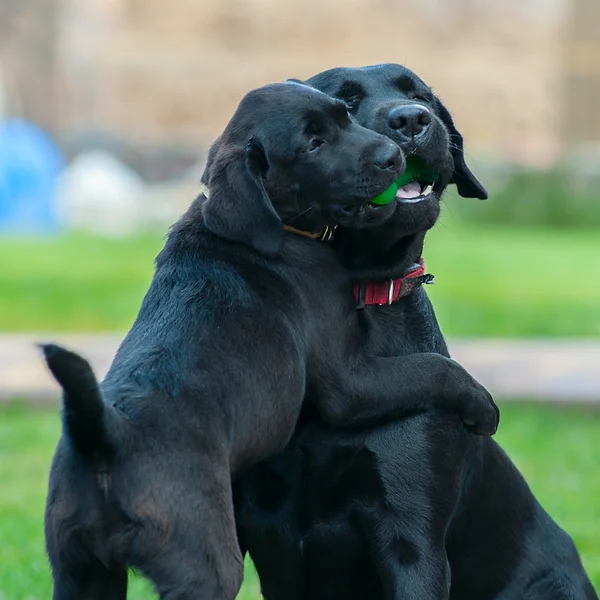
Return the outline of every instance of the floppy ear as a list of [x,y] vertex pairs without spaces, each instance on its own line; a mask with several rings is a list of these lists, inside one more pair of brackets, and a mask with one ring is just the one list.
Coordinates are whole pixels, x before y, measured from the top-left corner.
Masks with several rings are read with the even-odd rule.
[[440,100],[436,98],[436,108],[438,114],[446,126],[450,136],[451,146],[451,152],[454,162],[454,173],[450,183],[455,183],[460,196],[467,198],[477,198],[483,200],[487,199],[488,195],[487,191],[467,166],[464,156],[463,143],[463,137],[456,128],[449,112]]
[[201,177],[201,182],[204,188],[208,189],[211,173],[211,169],[214,165],[216,161],[216,157],[219,150],[221,146],[221,136],[219,136],[213,143],[210,147],[206,162],[203,173]]
[[266,156],[256,141],[250,141],[246,147],[222,145],[209,153],[209,158],[202,180],[209,190],[207,201],[203,204],[203,213],[206,227],[216,235],[235,242],[247,245],[265,256],[272,258],[280,254],[283,246],[284,236],[282,222],[275,210],[266,191],[262,177],[268,166]]

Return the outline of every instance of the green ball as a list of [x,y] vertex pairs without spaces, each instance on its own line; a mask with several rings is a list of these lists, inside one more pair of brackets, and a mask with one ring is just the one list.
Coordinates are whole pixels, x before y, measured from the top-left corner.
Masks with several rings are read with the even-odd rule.
[[404,172],[396,181],[396,183],[399,188],[413,181],[417,180],[428,183],[433,183],[437,180],[438,174],[427,168],[423,160],[416,156],[412,155],[406,158],[406,168]]
[[383,192],[374,198],[370,201],[372,204],[381,205],[386,205],[391,203],[395,198],[396,194],[398,190],[398,186],[396,182],[395,182]]
[[398,188],[402,187],[413,181],[417,178],[418,173],[413,167],[409,165],[407,160],[407,165],[405,170],[403,173],[396,181]]

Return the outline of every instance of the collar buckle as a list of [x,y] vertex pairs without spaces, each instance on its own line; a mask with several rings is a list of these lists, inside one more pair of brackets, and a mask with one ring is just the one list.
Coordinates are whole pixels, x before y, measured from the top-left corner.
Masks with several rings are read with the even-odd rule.
[[331,227],[327,225],[326,225],[319,239],[321,241],[330,242],[333,238],[334,233],[337,226],[337,225]]
[[366,305],[366,296],[367,282],[363,280],[357,284],[358,291],[357,296],[358,296],[357,300],[357,304],[356,309],[364,309]]
[[[387,303],[389,305],[393,304],[394,296],[393,298],[394,292],[394,279],[389,278],[389,283]],[[401,286],[403,285],[405,280],[402,280],[402,282]]]

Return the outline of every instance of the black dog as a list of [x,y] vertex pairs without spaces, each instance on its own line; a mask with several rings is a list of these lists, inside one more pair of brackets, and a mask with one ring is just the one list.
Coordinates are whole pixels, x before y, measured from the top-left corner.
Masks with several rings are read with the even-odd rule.
[[[487,392],[454,362],[436,353],[395,359],[365,355],[348,279],[331,246],[310,236],[340,223],[357,227],[380,224],[394,215],[395,205],[371,208],[368,200],[388,187],[405,167],[401,149],[388,139],[352,122],[343,103],[304,85],[283,82],[250,92],[211,151],[204,180],[210,190],[209,198],[200,197],[173,228],[156,262],[156,272],[135,323],[121,346],[104,382],[99,386],[88,364],[80,357],[53,345],[43,347],[50,369],[64,389],[64,431],[52,467],[45,523],[47,547],[53,572],[55,600],[80,598],[121,599],[126,596],[126,568],[133,567],[150,577],[163,599],[234,599],[241,584],[242,560],[237,542],[230,481],[240,470],[282,450],[292,434],[307,391],[322,419],[335,425],[348,425],[433,404],[454,408],[478,433],[491,434],[497,426],[497,410]],[[286,232],[283,224],[291,225],[304,235]]]
[[[452,414],[429,412],[370,429],[330,429],[314,413],[305,415],[285,453],[245,472],[234,486],[241,546],[249,551],[257,567],[265,600],[350,600],[357,599],[414,600],[588,600],[598,598],[585,574],[573,542],[541,508],[515,467],[492,439],[470,435]],[[465,165],[462,139],[445,107],[415,74],[395,64],[357,69],[331,69],[308,80],[310,84],[346,102],[359,122],[397,141],[408,155],[416,152],[432,169],[438,169],[449,151],[454,158],[453,182],[462,196],[486,198],[485,190]],[[363,232],[339,232],[337,248],[354,281],[383,280],[406,273],[420,259],[425,231],[435,223],[445,182],[439,179],[430,194],[425,182],[406,186],[394,216],[381,227]],[[390,306],[365,307],[359,313],[367,347],[374,353],[387,356],[433,351],[449,355],[431,305],[422,287]]]

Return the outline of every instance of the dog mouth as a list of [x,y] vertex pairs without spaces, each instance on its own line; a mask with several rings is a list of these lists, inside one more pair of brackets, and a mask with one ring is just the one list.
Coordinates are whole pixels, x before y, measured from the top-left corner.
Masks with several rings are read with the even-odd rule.
[[[394,214],[397,204],[394,200],[398,187],[394,184],[391,186],[374,199],[362,199],[359,204],[346,204],[334,206],[330,209],[332,217],[337,224],[347,227],[356,228],[371,227],[380,225]],[[385,201],[374,202],[373,201],[386,195]]]
[[346,217],[352,216],[360,220],[365,219],[373,224],[391,215],[394,211],[394,207],[400,205],[416,204],[425,201],[434,196],[436,191],[435,187],[440,175],[430,168],[422,158],[412,153],[406,159],[406,167],[403,173],[387,188],[378,195],[367,200],[363,200],[359,205],[340,207],[340,212]]
[[378,208],[389,204],[395,201],[401,204],[415,204],[429,198],[434,192],[434,187],[439,177],[438,173],[430,169],[421,158],[415,155],[412,155],[406,158],[406,167],[404,172],[389,187],[380,194],[369,201],[370,208]]
[[398,188],[395,198],[399,203],[406,204],[414,204],[426,200],[433,194],[435,184],[439,178],[439,174],[428,167],[421,157],[414,155],[409,155],[406,160],[406,168],[404,172],[396,181]]

